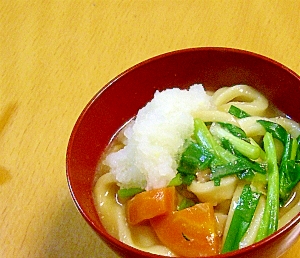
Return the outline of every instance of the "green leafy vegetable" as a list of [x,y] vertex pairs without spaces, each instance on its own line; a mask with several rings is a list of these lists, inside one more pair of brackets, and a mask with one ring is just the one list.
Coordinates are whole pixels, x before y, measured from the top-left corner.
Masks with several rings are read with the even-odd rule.
[[[254,161],[245,156],[236,149],[230,141],[224,138],[221,139],[222,145],[222,146],[236,156],[240,163],[242,163],[246,168],[244,169],[251,170],[252,170],[259,173],[264,174],[266,173],[266,164],[261,162],[261,163]],[[260,148],[257,144],[256,146],[259,148]]]
[[251,144],[256,146],[258,147],[260,151],[260,155],[259,158],[263,161],[267,160],[266,159],[266,155],[264,151],[261,147],[256,141],[251,138],[249,139]]
[[213,158],[213,154],[204,146],[198,144],[194,142],[190,142],[188,146],[184,151],[181,156],[178,168],[177,169],[178,173],[179,173],[181,178],[181,182],[189,186],[196,177],[196,175],[197,171],[207,169],[209,166]]
[[241,118],[250,117],[250,115],[244,111],[235,106],[231,105],[228,112],[234,116],[238,118]]
[[[215,183],[216,186],[219,185],[221,178],[232,174],[239,174],[238,176],[243,179],[248,178],[249,180],[254,176],[254,172],[265,173],[264,165],[251,160],[261,156],[261,148],[257,145],[251,144],[239,138],[217,124],[212,125],[209,131],[204,122],[199,119],[195,119],[194,123],[195,127],[194,135],[199,146],[205,146],[206,150],[211,152],[212,156],[211,155],[207,164],[210,166],[212,173],[212,179]],[[244,137],[243,131],[238,130],[236,126],[227,126],[230,124],[225,124],[227,128],[233,129]],[[223,147],[218,143],[215,137],[219,139],[223,145]]]
[[265,129],[266,131],[271,133],[273,137],[279,140],[280,140],[284,145],[287,138],[288,134],[286,130],[280,125],[276,123],[264,120],[257,120],[257,122],[261,124]]
[[118,196],[122,198],[129,198],[141,192],[145,191],[144,189],[140,188],[122,188],[118,190]]
[[266,194],[267,179],[267,175],[266,174],[256,173],[255,174],[251,180],[251,185],[252,189],[255,189],[255,191],[261,193]]
[[223,163],[224,164],[228,162],[235,161],[236,157],[228,151],[221,147],[215,139],[202,120],[198,118],[194,119],[194,136],[196,140],[199,145],[204,146],[214,155],[214,159],[218,160],[219,163]]
[[192,200],[184,197],[179,204],[177,208],[177,210],[181,210],[195,205],[196,203]]
[[177,173],[175,177],[169,182],[168,186],[178,186],[182,184],[183,182],[183,181],[182,177],[180,173]]
[[[197,118],[195,119],[194,120],[194,137],[196,141],[200,146],[204,146],[212,153],[213,157],[212,161],[211,162],[211,167],[214,167],[220,165],[224,165],[230,162],[234,162],[237,159],[235,155],[234,155],[229,151],[224,149],[216,140],[208,129],[204,122],[201,119]],[[220,179],[219,177],[215,177],[213,178],[215,186],[220,185]]]
[[245,156],[249,158],[254,160],[260,157],[260,149],[255,145],[253,145],[235,136],[220,126],[216,124],[215,125],[211,127],[210,131],[214,136],[220,138],[218,139],[224,138],[230,141],[233,146],[241,153]]
[[279,205],[279,173],[277,163],[277,159],[275,146],[273,137],[271,133],[267,132],[263,139],[264,144],[264,148],[266,153],[268,165],[267,173],[268,177],[268,184],[266,205],[263,216],[262,221],[258,233],[256,237],[256,241],[263,239],[271,234],[276,231],[278,227]]
[[297,138],[297,142],[298,146],[295,160],[298,162],[300,162],[300,134]]
[[242,158],[239,158],[233,162],[230,162],[224,165],[212,166],[212,179],[215,179],[224,177],[229,175],[241,173],[245,173],[247,170],[248,176],[251,170],[253,173],[253,171],[258,172],[264,174],[265,172],[264,168],[259,165],[258,163],[252,162],[246,159]]
[[239,127],[229,123],[219,122],[217,123],[220,124],[223,128],[227,129],[230,133],[239,138],[249,142],[249,138],[248,140],[246,133]]
[[243,171],[238,173],[237,176],[240,180],[245,180],[249,182],[251,182],[253,179],[255,175],[255,172],[254,171],[250,169],[247,169]]
[[269,121],[261,120],[257,120],[266,130],[267,132],[271,133],[273,137],[281,141],[284,147],[284,149],[281,161],[279,168],[279,190],[280,206],[283,206],[288,199],[293,189],[300,180],[300,136],[296,139],[292,138],[291,134],[289,134],[281,125]]
[[229,228],[222,250],[222,253],[225,253],[239,249],[239,244],[241,240],[246,232],[251,222],[256,208],[260,197],[260,194],[252,192],[250,185],[245,185],[241,194],[237,202],[233,215]]
[[293,189],[299,181],[300,179],[300,162],[296,160],[297,154],[298,151],[299,153],[299,145],[297,140],[292,138],[291,135],[288,135],[286,141],[284,151],[281,162],[279,170],[279,179],[280,181],[279,186],[280,204],[282,207],[289,197]]
[[197,169],[203,170],[208,168],[213,158],[213,154],[205,147],[197,144],[198,143],[191,142],[190,144],[185,150],[182,154],[180,164],[183,168],[187,167],[188,169],[192,170],[191,174],[192,173]]

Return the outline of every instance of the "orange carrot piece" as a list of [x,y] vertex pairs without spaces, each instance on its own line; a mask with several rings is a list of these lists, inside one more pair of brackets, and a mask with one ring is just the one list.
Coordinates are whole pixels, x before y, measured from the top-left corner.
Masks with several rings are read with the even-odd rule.
[[127,203],[126,211],[129,224],[134,225],[138,224],[144,221],[155,217],[161,215],[169,213],[176,209],[175,200],[176,202],[176,192],[175,187],[167,187],[165,188],[155,189],[139,193],[132,198]]
[[210,203],[201,203],[179,211],[175,211],[166,215],[154,218],[150,220],[151,225],[162,243],[176,254],[180,256],[189,257],[209,256],[219,254],[220,250],[220,240],[216,228],[216,222],[213,207]]

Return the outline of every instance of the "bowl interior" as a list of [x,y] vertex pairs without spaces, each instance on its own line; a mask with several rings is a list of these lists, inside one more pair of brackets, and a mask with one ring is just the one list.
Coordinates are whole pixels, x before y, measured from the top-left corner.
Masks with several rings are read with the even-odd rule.
[[215,90],[220,87],[238,84],[247,84],[257,89],[262,93],[282,111],[296,121],[300,123],[300,80],[298,76],[286,67],[274,61],[256,54],[238,50],[221,48],[197,48],[178,51],[162,55],[143,62],[126,71],[108,84],[91,100],[82,113],[76,123],[69,141],[67,153],[67,177],[72,196],[79,210],[90,225],[110,244],[119,245],[118,241],[108,235],[101,223],[94,205],[92,191],[94,184],[95,171],[100,157],[105,148],[109,143],[112,137],[123,124],[134,116],[141,107],[151,100],[155,91],[173,87],[186,88],[195,83],[202,83],[207,90]]

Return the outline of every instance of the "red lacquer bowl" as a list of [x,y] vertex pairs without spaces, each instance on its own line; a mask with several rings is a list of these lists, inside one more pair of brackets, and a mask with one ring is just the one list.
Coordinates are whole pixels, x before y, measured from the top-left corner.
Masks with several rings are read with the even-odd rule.
[[[164,54],[145,61],[129,69],[104,86],[88,104],[83,111],[77,121],[71,135],[67,151],[67,178],[72,197],[78,209],[86,221],[113,250],[123,257],[164,257],[140,251],[129,246],[109,235],[102,225],[94,205],[92,191],[93,191],[95,170],[101,155],[115,133],[123,124],[131,118],[152,98],[155,91],[175,87],[186,88],[195,83],[202,83],[207,90],[215,90],[223,86],[229,86],[237,84],[247,84],[257,89],[262,93],[281,110],[296,121],[300,123],[300,77],[288,68],[277,62],[265,57],[247,51],[225,48],[192,48]],[[278,257],[286,251],[299,237],[300,229],[300,212],[289,223],[278,231],[262,241],[243,249],[223,255],[213,256],[218,258],[241,257],[259,258],[264,257]]]

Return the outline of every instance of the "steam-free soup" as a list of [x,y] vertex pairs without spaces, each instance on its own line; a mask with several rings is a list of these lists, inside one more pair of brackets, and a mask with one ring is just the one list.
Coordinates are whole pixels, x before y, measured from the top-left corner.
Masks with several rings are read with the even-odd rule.
[[176,88],[154,93],[154,98],[138,112],[137,116],[123,127],[113,140],[100,161],[94,191],[95,202],[101,220],[108,232],[118,239],[129,245],[148,252],[169,256],[206,256],[229,252],[252,244],[270,235],[299,213],[300,145],[300,129],[299,124],[286,117],[273,107],[263,95],[250,86],[242,85],[221,88],[215,92],[208,92],[199,84],[184,90]]

